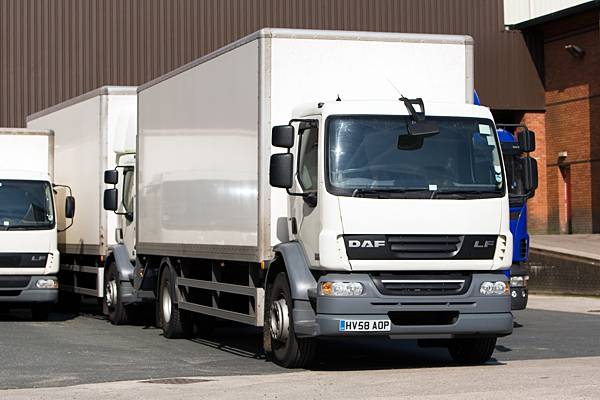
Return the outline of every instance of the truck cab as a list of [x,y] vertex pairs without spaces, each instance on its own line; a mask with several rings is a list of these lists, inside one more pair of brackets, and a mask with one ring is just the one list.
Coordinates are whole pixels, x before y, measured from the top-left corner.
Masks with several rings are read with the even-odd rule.
[[[273,128],[273,145],[290,149],[271,158],[271,186],[286,188],[289,195],[289,241],[299,243],[318,282],[315,295],[317,324],[297,328],[318,331],[320,335],[344,335],[363,332],[377,332],[399,338],[425,335],[431,338],[452,338],[448,349],[458,359],[468,351],[474,359],[488,359],[497,338],[513,331],[508,292],[508,272],[512,263],[513,239],[509,226],[510,217],[506,176],[495,126],[489,108],[467,104],[426,103],[427,113],[422,99],[387,102],[328,102],[297,109],[290,125]],[[277,322],[270,326],[283,327],[289,323],[277,308],[270,315]]]
[[[528,282],[529,278],[525,264],[528,258],[529,238],[527,227],[527,200],[534,196],[537,185],[537,171],[535,175],[532,189],[527,190],[528,178],[526,168],[523,162],[527,153],[535,150],[535,134],[524,125],[499,124],[498,134],[501,145],[508,183],[510,214],[510,229],[513,235],[513,264],[511,268],[511,277],[510,284],[511,288],[512,310],[525,310],[528,299]],[[519,131],[516,134],[510,132]]]
[[[5,152],[0,167],[0,305],[5,308],[18,307],[31,307],[34,319],[47,319],[49,305],[56,302],[58,298],[58,285],[59,253],[57,247],[57,235],[59,227],[55,195],[62,192],[62,188],[55,187],[52,182],[52,156],[53,132],[10,128],[0,130],[0,144]],[[60,217],[72,218],[74,210],[73,198],[66,196],[67,207]]]

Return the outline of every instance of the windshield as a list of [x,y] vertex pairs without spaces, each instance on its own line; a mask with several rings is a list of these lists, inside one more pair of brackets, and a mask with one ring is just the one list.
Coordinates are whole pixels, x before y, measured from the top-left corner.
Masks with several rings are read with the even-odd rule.
[[400,116],[333,116],[328,119],[328,161],[327,182],[328,190],[337,195],[354,196],[437,198],[498,197],[504,194],[503,178],[499,152],[492,120],[448,117],[428,117],[428,121],[435,121],[441,133],[425,137],[410,136],[407,132],[408,117]]
[[15,229],[53,229],[55,220],[53,209],[52,190],[49,182],[39,181],[13,180],[0,180],[0,229],[10,230]]

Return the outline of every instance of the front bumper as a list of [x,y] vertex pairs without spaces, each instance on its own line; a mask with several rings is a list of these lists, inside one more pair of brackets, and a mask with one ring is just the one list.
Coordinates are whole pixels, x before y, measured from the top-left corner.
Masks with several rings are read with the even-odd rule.
[[[363,284],[365,292],[362,296],[352,297],[332,297],[317,295],[316,300],[316,314],[310,303],[305,301],[294,301],[294,327],[297,335],[302,337],[325,336],[391,336],[397,338],[444,338],[478,336],[504,336],[512,333],[513,323],[510,296],[483,296],[478,292],[482,282],[502,279],[503,274],[495,273],[480,273],[472,275],[470,287],[464,294],[440,296],[394,296],[381,294],[368,274],[331,274],[321,277],[320,282],[324,280],[357,281]],[[348,332],[340,330],[340,320],[379,320],[388,318],[392,321],[391,330],[383,332]],[[439,323],[419,323],[418,315],[433,314],[455,314],[451,321]],[[395,316],[402,316],[402,312],[410,312],[418,318],[408,323],[395,323]]]
[[58,289],[40,289],[36,287],[37,281],[41,279],[47,279],[53,276],[45,275],[39,275],[35,276],[0,276],[0,304],[16,304],[39,303],[56,303],[58,300]]

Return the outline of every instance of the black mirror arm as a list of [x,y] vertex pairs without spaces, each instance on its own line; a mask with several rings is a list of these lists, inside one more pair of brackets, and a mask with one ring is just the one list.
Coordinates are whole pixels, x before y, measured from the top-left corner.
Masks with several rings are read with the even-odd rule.
[[303,197],[304,201],[311,207],[315,207],[317,204],[317,193],[315,192],[304,193],[292,192],[288,189],[286,189],[287,194],[291,196]]
[[54,184],[53,182],[52,187],[54,188],[58,187],[62,187],[67,189],[69,193],[69,196],[73,197],[72,196],[72,190],[70,186],[61,184]]

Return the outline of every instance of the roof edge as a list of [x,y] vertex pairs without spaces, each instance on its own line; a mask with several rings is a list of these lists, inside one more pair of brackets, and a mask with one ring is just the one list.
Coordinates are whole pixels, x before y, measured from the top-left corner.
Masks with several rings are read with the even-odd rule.
[[31,114],[26,117],[26,123],[51,113],[55,112],[73,105],[98,96],[107,95],[132,95],[137,93],[137,86],[115,86],[107,85],[92,90],[57,104],[51,106],[47,108]]
[[507,24],[505,26],[512,30],[521,30],[534,27],[545,23],[553,21],[598,8],[600,9],[600,0],[593,0],[590,2],[581,4],[541,16],[514,24]]
[[54,136],[54,131],[47,129],[36,129],[20,128],[4,127],[0,127],[0,135],[12,134],[29,135],[41,135]]

